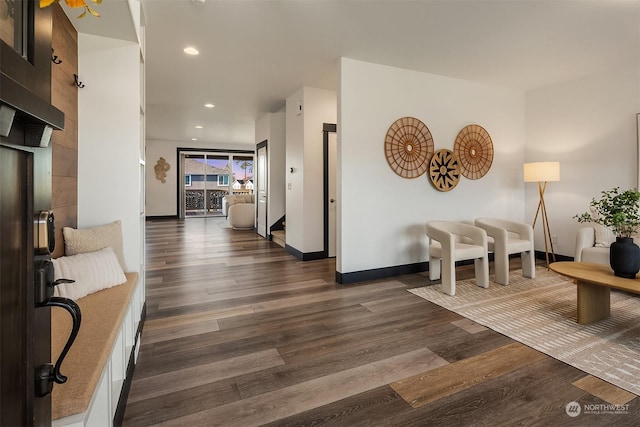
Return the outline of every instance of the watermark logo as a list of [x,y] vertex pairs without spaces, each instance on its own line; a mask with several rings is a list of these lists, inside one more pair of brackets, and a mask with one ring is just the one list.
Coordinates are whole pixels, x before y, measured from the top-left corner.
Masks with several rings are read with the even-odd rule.
[[572,401],[568,403],[567,404],[565,408],[566,414],[571,417],[575,417],[579,416],[582,410],[581,406],[578,402]]
[[605,414],[612,415],[629,414],[629,405],[627,404],[618,405],[610,404],[584,404],[582,407],[584,414]]
[[581,414],[588,415],[598,415],[607,414],[612,415],[629,414],[629,405],[627,404],[618,405],[610,404],[582,404],[572,401],[566,404],[565,409],[566,414],[571,417],[576,417]]

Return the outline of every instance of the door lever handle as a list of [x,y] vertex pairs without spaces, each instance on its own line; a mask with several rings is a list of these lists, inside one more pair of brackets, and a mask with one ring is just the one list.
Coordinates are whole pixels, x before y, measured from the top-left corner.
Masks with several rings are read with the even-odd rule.
[[[44,303],[40,305],[43,307],[59,307],[68,311],[71,316],[73,323],[71,332],[69,337],[54,366],[50,364],[42,365],[36,369],[35,388],[37,397],[45,396],[52,392],[53,383],[64,384],[68,378],[60,372],[60,367],[76,338],[80,328],[81,322],[81,312],[80,308],[76,302],[68,298],[52,296]],[[69,279],[59,279],[63,281]]]
[[34,274],[35,290],[34,294],[36,306],[43,306],[54,294],[54,287],[60,284],[74,283],[74,280],[61,278],[54,281],[54,270],[52,261],[49,259],[44,259],[42,260],[36,261]]

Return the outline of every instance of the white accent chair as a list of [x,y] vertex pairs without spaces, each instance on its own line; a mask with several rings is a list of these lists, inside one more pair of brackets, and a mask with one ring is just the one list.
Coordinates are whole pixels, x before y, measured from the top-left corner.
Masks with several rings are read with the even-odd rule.
[[445,221],[428,221],[425,226],[426,234],[429,240],[429,280],[436,280],[442,276],[441,287],[444,292],[450,295],[455,295],[456,280],[455,275],[455,261],[474,259],[476,284],[481,287],[488,288],[489,284],[489,269],[487,235],[485,230],[470,224]]
[[535,278],[535,260],[534,237],[532,225],[502,219],[490,218],[479,218],[475,220],[475,225],[484,229],[489,237],[488,244],[488,250],[494,253],[495,281],[500,284],[505,285],[509,285],[509,255],[520,253],[522,266],[523,277],[531,278]]
[[255,204],[251,203],[237,203],[228,207],[228,220],[233,229],[249,230],[255,228]]
[[579,228],[577,232],[574,259],[575,262],[586,262],[610,265],[610,244],[616,240],[615,235],[607,228],[599,224],[592,224]]

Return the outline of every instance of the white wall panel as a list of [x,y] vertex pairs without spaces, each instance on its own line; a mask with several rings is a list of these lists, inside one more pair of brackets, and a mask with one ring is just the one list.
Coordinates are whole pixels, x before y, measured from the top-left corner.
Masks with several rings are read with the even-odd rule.
[[[338,126],[339,168],[339,253],[336,270],[343,273],[428,261],[427,241],[423,231],[427,220],[451,220],[470,221],[479,216],[492,216],[521,221],[525,219],[522,168],[525,141],[524,94],[518,91],[450,78],[342,58],[340,77],[340,98]],[[415,179],[402,179],[390,169],[384,155],[384,141],[388,128],[394,121],[403,116],[413,116],[423,121],[431,131],[436,149],[452,149],[458,132],[466,125],[476,123],[484,127],[492,137],[495,153],[492,167],[481,180],[462,179],[457,187],[448,192],[439,192],[431,184],[426,175]]]
[[[551,233],[559,238],[555,247],[556,253],[573,257],[576,232],[581,225],[572,218],[575,214],[586,211],[592,198],[600,196],[600,192],[618,186],[622,189],[637,187],[637,167],[636,113],[640,111],[640,68],[637,61],[631,61],[628,67],[531,91],[526,94],[526,161],[560,161],[560,182],[549,182],[545,195]],[[526,211],[530,222],[533,218],[538,200],[537,184],[526,184]],[[540,250],[545,249],[541,226],[536,226],[536,247]]]
[[79,89],[78,136],[78,228],[86,228],[118,220],[122,221],[125,261],[129,271],[138,271],[141,263],[140,196],[139,191],[140,169],[140,45],[132,42],[79,33],[78,38],[79,60],[79,77],[86,87]]

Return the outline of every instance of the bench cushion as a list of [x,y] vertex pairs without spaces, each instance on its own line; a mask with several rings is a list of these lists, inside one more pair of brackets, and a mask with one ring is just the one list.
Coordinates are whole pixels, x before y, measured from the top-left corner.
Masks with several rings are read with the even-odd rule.
[[[126,273],[127,283],[94,293],[78,300],[82,317],[80,330],[75,341],[60,368],[60,372],[68,377],[66,384],[55,384],[52,393],[52,419],[54,420],[87,411],[90,402],[103,370],[109,360],[113,346],[125,317],[138,280],[138,273]],[[55,363],[67,340],[71,330],[72,322],[68,313],[63,309],[53,307],[51,311],[51,331],[52,363]]]

